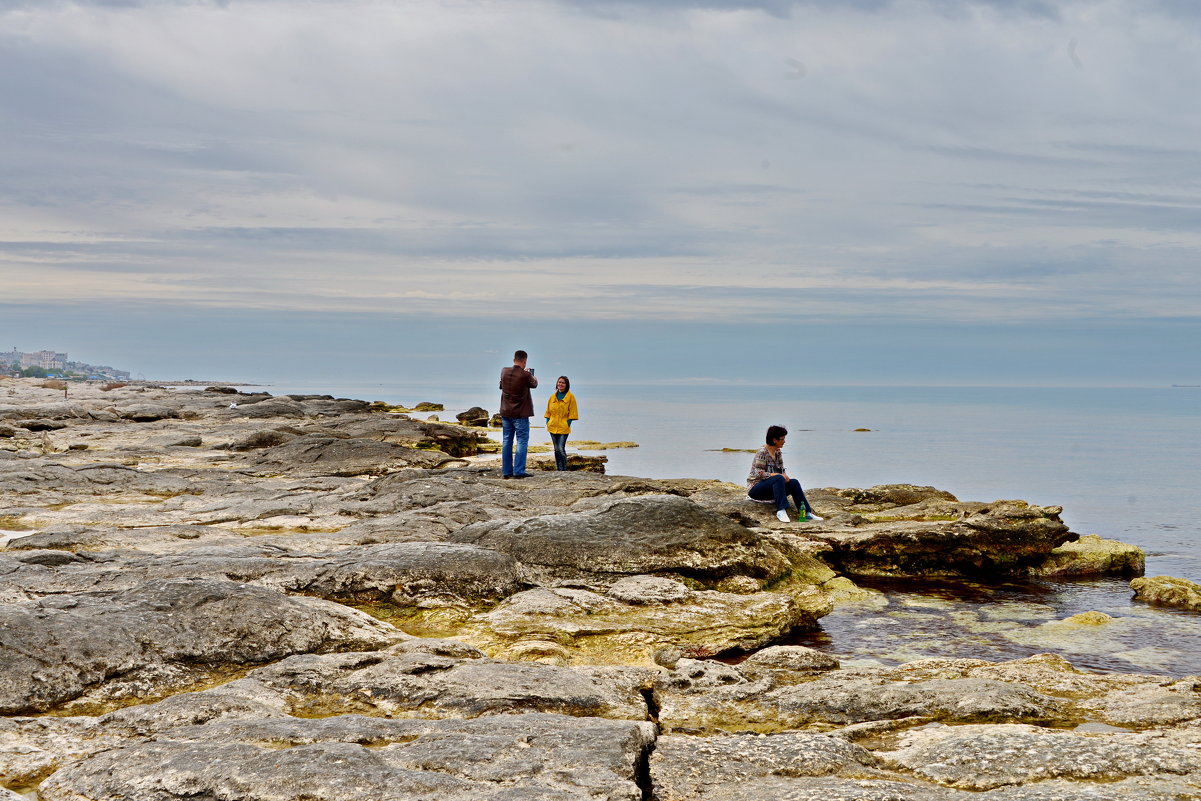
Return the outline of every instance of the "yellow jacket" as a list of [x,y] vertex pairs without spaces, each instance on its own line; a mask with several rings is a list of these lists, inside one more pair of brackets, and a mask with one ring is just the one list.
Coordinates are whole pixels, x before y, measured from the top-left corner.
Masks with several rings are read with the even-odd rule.
[[569,391],[564,394],[563,400],[559,400],[556,393],[552,393],[548,399],[547,408],[544,416],[547,421],[547,431],[551,434],[570,434],[569,420],[579,420],[577,403],[574,395]]

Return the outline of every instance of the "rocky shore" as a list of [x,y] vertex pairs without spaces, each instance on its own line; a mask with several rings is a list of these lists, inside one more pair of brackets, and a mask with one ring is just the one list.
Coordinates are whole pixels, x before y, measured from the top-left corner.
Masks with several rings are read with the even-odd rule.
[[[891,667],[844,666],[823,651],[778,644],[820,622],[837,605],[878,595],[855,580],[1140,575],[1144,564],[1138,548],[1070,532],[1058,509],[1017,501],[965,502],[932,487],[898,485],[810,492],[822,523],[784,525],[737,486],[705,480],[649,480],[582,469],[502,482],[481,429],[416,419],[358,399],[71,384],[68,397],[33,380],[0,380],[0,699],[0,797],[68,801],[352,801],[600,799],[639,801],[1201,800],[1201,676],[1088,672],[1050,653],[1007,662],[929,658]],[[1197,585],[1141,582],[1139,591],[1186,609]]]

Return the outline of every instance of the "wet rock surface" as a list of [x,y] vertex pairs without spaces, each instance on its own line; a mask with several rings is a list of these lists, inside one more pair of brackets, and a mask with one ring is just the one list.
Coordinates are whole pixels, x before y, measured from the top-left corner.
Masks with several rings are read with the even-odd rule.
[[[822,523],[786,526],[734,484],[686,479],[659,481],[579,470],[508,481],[476,456],[485,437],[479,428],[412,420],[383,406],[336,397],[70,386],[71,399],[27,381],[0,381],[0,674],[0,794],[63,801],[435,799],[863,799],[1057,799],[1201,799],[1201,677],[1085,672],[1050,654],[1000,663],[964,659],[920,660],[893,667],[845,665],[822,651],[783,643],[795,632],[817,628],[834,603],[868,603],[881,593],[855,587],[855,576],[1010,576],[1139,572],[1129,548],[1077,539],[1059,519],[1059,509],[1016,501],[962,502],[937,488],[905,485],[811,491]],[[1109,626],[1104,615],[1067,622],[1084,630]]]
[[1133,579],[1130,586],[1134,590],[1136,598],[1149,603],[1175,607],[1201,613],[1201,585],[1188,580],[1167,576],[1159,576]]

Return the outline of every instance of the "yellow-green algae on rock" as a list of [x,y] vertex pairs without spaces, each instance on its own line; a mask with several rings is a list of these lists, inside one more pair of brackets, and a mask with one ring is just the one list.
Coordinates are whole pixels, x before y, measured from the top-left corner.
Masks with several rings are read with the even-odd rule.
[[1030,575],[1044,578],[1089,575],[1140,575],[1145,568],[1145,554],[1141,548],[1115,540],[1104,539],[1096,535],[1082,535],[1077,541],[1065,543],[1056,548],[1039,564],[1030,568]]
[[1192,611],[1201,611],[1201,586],[1189,580],[1167,576],[1137,578],[1131,581],[1130,586],[1135,592],[1135,599],[1161,605],[1172,606]]

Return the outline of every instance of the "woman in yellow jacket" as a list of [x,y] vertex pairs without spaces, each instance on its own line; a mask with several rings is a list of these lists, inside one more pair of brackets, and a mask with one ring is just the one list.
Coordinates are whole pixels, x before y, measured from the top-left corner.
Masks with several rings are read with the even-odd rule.
[[566,445],[572,421],[579,419],[576,397],[570,392],[570,380],[565,376],[560,376],[556,382],[556,392],[549,397],[545,414],[546,426],[553,442],[557,471],[567,471]]

